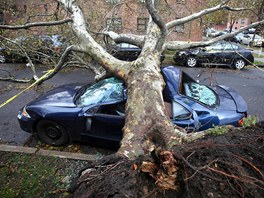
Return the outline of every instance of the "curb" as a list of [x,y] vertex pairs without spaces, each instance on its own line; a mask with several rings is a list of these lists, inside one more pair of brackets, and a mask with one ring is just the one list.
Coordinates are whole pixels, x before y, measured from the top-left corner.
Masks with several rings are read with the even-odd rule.
[[97,155],[90,155],[78,153],[63,152],[59,151],[54,151],[41,149],[33,148],[29,147],[17,146],[10,145],[0,144],[0,151],[11,152],[20,153],[33,154],[43,156],[59,157],[60,158],[78,160],[89,161],[93,161],[102,158]]

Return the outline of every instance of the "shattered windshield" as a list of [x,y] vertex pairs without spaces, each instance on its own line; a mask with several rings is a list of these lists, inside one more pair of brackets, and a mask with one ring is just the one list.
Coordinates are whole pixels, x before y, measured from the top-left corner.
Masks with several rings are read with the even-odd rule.
[[218,97],[215,92],[208,87],[204,85],[199,84],[195,82],[190,82],[188,83],[184,83],[184,87],[185,95],[210,107],[215,107],[218,103]]
[[110,102],[118,101],[123,99],[123,94],[124,86],[122,81],[117,79],[113,77],[114,78],[109,78],[101,81],[87,88],[80,96],[76,101],[77,106],[86,106],[94,104]]

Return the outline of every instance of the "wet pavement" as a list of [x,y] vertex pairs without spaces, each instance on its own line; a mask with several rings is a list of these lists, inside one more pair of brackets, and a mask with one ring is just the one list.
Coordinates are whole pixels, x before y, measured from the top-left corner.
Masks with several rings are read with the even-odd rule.
[[[209,69],[211,68],[195,68],[179,67],[185,71],[196,80],[204,84],[222,84],[231,87],[239,92],[244,97],[248,104],[249,108],[248,114],[253,115],[257,115],[260,120],[264,120],[264,99],[263,101],[264,93],[264,72],[255,68],[246,68],[242,71],[238,71],[233,69],[219,68]],[[12,145],[23,145],[30,140],[31,135],[20,129],[16,116],[20,108],[21,108],[44,92],[52,88],[63,84],[80,82],[89,83],[93,82],[93,75],[89,70],[81,69],[75,69],[72,71],[63,71],[59,73],[51,79],[43,83],[41,86],[33,88],[24,93],[5,106],[0,109],[0,143],[3,142]],[[18,93],[30,84],[15,83],[4,81],[0,81],[0,104]],[[17,78],[31,77],[31,71],[23,64],[0,64],[0,77],[7,76],[8,72],[15,73]],[[39,65],[37,69],[39,76],[44,75],[43,71],[49,68],[40,68]]]

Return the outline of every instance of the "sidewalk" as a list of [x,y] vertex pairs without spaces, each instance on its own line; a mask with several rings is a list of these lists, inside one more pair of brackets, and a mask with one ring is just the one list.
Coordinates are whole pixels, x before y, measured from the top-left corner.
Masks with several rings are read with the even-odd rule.
[[4,144],[0,144],[0,151],[11,152],[19,153],[36,154],[34,155],[49,156],[56,157],[69,159],[80,160],[88,161],[97,160],[101,158],[102,156],[95,155],[91,155],[78,153],[65,152],[48,150],[33,148],[29,147],[17,146],[8,145]]

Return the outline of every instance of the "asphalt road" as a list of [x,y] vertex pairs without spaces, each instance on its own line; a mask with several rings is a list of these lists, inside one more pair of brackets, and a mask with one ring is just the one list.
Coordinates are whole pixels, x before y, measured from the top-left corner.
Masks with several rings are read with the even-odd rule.
[[[248,104],[249,108],[248,114],[253,115],[257,115],[260,120],[264,120],[264,75],[264,68],[261,70],[254,68],[247,68],[241,71],[231,69],[217,68],[212,69],[208,68],[195,68],[179,67],[185,71],[196,80],[204,84],[222,84],[233,88],[239,92],[244,97]],[[81,69],[77,69],[71,72],[61,72],[51,79],[47,81],[37,88],[33,88],[21,95],[5,106],[0,109],[0,143],[3,142],[14,145],[23,145],[30,137],[31,135],[21,130],[18,124],[16,116],[19,109],[45,91],[62,84],[80,82],[92,83],[94,77],[90,71]],[[8,72],[15,73],[17,78],[21,78],[30,77],[31,75],[30,69],[25,67],[23,64],[0,64],[0,76],[2,77],[8,75]],[[16,94],[28,85],[8,82],[0,81],[0,104]],[[40,76],[42,75],[41,71],[45,70],[45,68],[41,68],[39,72]]]

